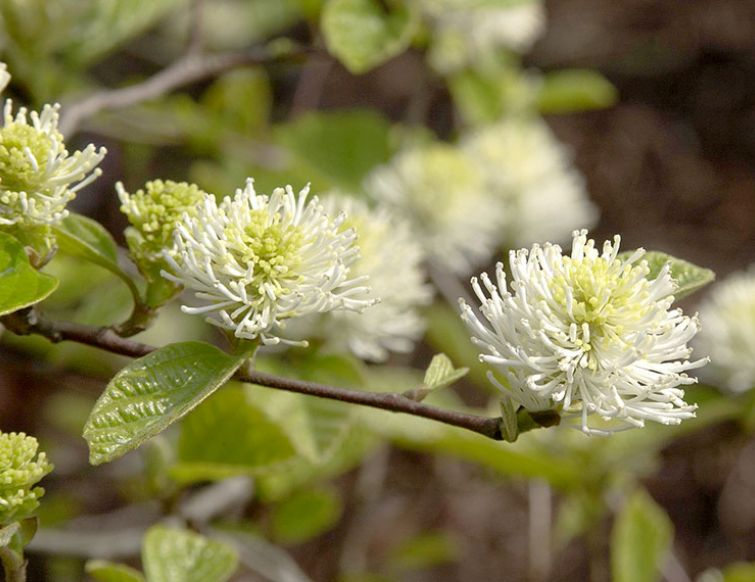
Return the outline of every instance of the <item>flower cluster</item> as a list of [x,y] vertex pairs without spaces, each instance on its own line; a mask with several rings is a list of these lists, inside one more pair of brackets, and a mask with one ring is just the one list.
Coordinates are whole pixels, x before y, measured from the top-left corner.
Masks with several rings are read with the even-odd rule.
[[29,516],[39,505],[39,499],[44,493],[44,489],[33,486],[53,469],[43,452],[38,453],[38,445],[37,440],[22,433],[0,433],[0,526]]
[[256,194],[251,178],[244,189],[239,189],[233,198],[226,197],[219,204],[213,196],[205,196],[197,216],[185,215],[177,227],[175,235],[175,253],[164,255],[169,267],[163,276],[194,291],[205,304],[197,307],[183,306],[184,313],[206,314],[209,323],[231,331],[236,338],[251,339],[259,338],[264,344],[297,343],[279,337],[287,319],[338,309],[360,311],[375,302],[368,298],[369,289],[362,284],[365,280],[350,277],[350,266],[359,258],[353,230],[340,230],[344,215],[331,220],[316,197],[307,202],[308,186],[296,196],[290,187],[277,189],[269,196]]
[[349,349],[359,357],[374,361],[384,361],[390,352],[409,352],[424,330],[424,322],[416,308],[430,302],[432,295],[431,289],[425,282],[425,276],[421,266],[424,256],[421,248],[413,238],[408,225],[382,207],[371,209],[364,201],[343,195],[333,194],[324,199],[324,207],[332,217],[344,212],[348,218],[341,228],[353,228],[357,234],[361,257],[353,264],[353,273],[358,277],[367,277],[373,294],[381,300],[360,314],[346,311],[337,311],[327,315],[320,325],[321,331],[332,346]]
[[178,183],[171,181],[154,180],[146,183],[145,187],[130,195],[120,182],[115,185],[121,204],[121,210],[128,218],[131,225],[125,233],[130,252],[138,264],[144,261],[153,262],[162,261],[165,253],[174,255],[174,233],[177,225],[184,215],[195,217],[204,200],[208,195],[195,185],[184,182]]
[[521,53],[527,51],[545,29],[545,11],[541,2],[537,0],[514,2],[503,5],[482,0],[427,0],[421,4],[434,26],[433,42],[429,55],[430,62],[438,70],[447,74],[463,67],[485,61],[495,50],[506,49]]
[[591,227],[597,218],[597,211],[587,196],[583,178],[573,166],[567,150],[555,138],[545,123],[538,119],[524,116],[508,118],[470,134],[462,140],[461,147],[479,167],[485,179],[485,185],[504,206],[503,229],[505,242],[513,248],[547,240],[566,241],[574,229]]
[[456,273],[468,273],[473,266],[488,259],[498,241],[501,215],[495,202],[485,187],[481,174],[473,162],[455,147],[440,143],[408,150],[397,155],[390,164],[376,168],[366,180],[365,187],[369,195],[380,204],[386,205],[398,215],[405,217],[410,221],[414,235],[432,262]]
[[97,149],[91,144],[81,151],[69,153],[58,130],[59,105],[45,105],[41,113],[29,112],[23,107],[13,116],[11,100],[7,100],[4,109],[4,124],[0,131],[0,225],[53,225],[59,223],[67,214],[66,206],[74,198],[79,190],[94,180],[101,172],[96,168],[106,153],[104,148]]
[[715,382],[732,391],[741,392],[755,387],[755,264],[745,272],[736,273],[715,287],[711,295],[703,304],[700,310],[700,317],[704,325],[703,332],[698,336],[696,346],[705,353],[710,355],[711,365],[706,368],[706,379]]
[[[508,287],[502,263],[497,264],[495,284],[486,274],[472,280],[474,290],[481,303],[479,315],[461,300],[462,317],[474,335],[473,342],[484,350],[480,360],[492,365],[503,377],[500,381],[490,372],[489,378],[520,405],[531,411],[559,409],[568,414],[580,414],[583,432],[600,433],[616,429],[644,425],[646,419],[672,425],[693,416],[695,407],[684,402],[682,386],[696,382],[685,371],[702,366],[708,359],[690,361],[691,349],[686,345],[700,329],[698,320],[683,315],[680,309],[671,309],[675,287],[667,265],[654,280],[648,280],[649,268],[641,250],[623,259],[618,257],[619,237],[605,243],[601,254],[583,230],[574,232],[571,256],[565,256],[558,245],[533,246],[531,251],[521,250],[510,253],[511,282]],[[597,428],[589,425],[592,414],[600,417],[609,424]]]

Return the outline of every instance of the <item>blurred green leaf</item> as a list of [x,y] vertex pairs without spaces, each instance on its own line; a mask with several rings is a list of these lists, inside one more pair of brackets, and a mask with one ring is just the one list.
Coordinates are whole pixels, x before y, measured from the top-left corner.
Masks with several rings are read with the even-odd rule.
[[0,315],[5,315],[37,303],[50,295],[58,285],[58,280],[54,277],[37,271],[30,265],[29,260],[24,248],[18,240],[6,233],[0,231]]
[[[278,143],[292,152],[301,164],[306,164],[314,174],[322,177],[320,187],[338,187],[348,190],[359,190],[363,179],[371,169],[389,159],[391,152],[389,137],[390,125],[386,119],[371,111],[342,111],[331,113],[312,113],[304,115],[289,123],[277,127],[276,134]],[[313,176],[313,181],[317,186],[318,180]]]
[[328,0],[324,7],[321,17],[321,27],[328,50],[335,56],[354,74],[361,74],[379,65],[407,49],[416,30],[417,16],[410,3],[404,4],[381,2],[377,0]]
[[215,125],[222,127],[229,127],[238,133],[246,135],[251,135],[267,124],[272,106],[272,98],[270,82],[263,68],[245,68],[227,72],[211,84],[202,96],[201,101],[206,113],[212,117]]
[[178,464],[171,468],[170,475],[182,482],[209,480],[218,480],[237,475],[253,475],[294,456],[296,452],[284,431],[255,406],[244,390],[238,386],[230,386],[211,396],[206,402],[183,421],[178,446]]
[[737,563],[726,566],[723,570],[723,582],[755,582],[755,563],[746,563]]
[[452,361],[449,357],[442,353],[434,356],[426,371],[423,382],[428,389],[433,390],[447,386],[457,381],[463,377],[469,372],[469,368],[454,368]]
[[91,560],[86,563],[85,570],[87,574],[99,582],[145,582],[144,576],[138,571],[126,565],[111,562],[104,560]]
[[142,559],[147,579],[151,582],[224,582],[230,578],[237,568],[238,556],[234,549],[223,543],[212,540],[187,530],[155,526],[146,532],[142,553]]
[[302,542],[317,536],[333,527],[340,517],[343,508],[340,499],[332,490],[319,488],[300,491],[276,506],[273,510],[271,517],[271,524],[273,535],[277,541],[287,544],[293,544]]
[[[650,281],[655,279],[667,263],[670,265],[670,276],[677,283],[678,287],[673,296],[678,300],[689,295],[715,280],[715,273],[711,270],[658,251],[647,251],[641,259],[647,261],[650,271],[647,277]],[[619,258],[627,258],[635,251],[627,251],[619,254]]]
[[246,357],[228,355],[215,347],[201,342],[184,342],[169,345],[130,363],[112,379],[96,403],[84,428],[84,436],[90,448],[90,462],[95,465],[110,461],[136,448],[190,411],[227,381]]
[[585,111],[606,108],[612,106],[618,98],[618,91],[606,78],[597,71],[580,69],[566,69],[548,73],[543,78],[537,97],[537,107],[544,114],[554,114]]
[[450,536],[444,532],[426,532],[404,541],[392,550],[389,560],[391,567],[401,571],[425,569],[453,562],[459,557],[459,549]]
[[133,296],[136,303],[140,302],[139,292],[131,278],[120,268],[117,262],[117,249],[116,244],[105,228],[96,221],[81,215],[70,213],[54,230],[59,248],[64,253],[90,261],[106,269],[118,277],[127,285]]
[[661,579],[662,561],[670,548],[673,536],[673,527],[667,515],[644,490],[637,490],[626,502],[617,517],[612,531],[611,552],[612,582],[655,582]]

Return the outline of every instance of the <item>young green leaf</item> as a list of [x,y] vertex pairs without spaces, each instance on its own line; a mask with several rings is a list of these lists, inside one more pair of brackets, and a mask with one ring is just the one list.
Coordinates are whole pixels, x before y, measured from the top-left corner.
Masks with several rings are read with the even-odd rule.
[[58,287],[58,280],[52,276],[39,272],[32,267],[23,246],[17,239],[6,233],[0,232],[0,315],[5,315],[34,304],[48,297]]
[[427,389],[433,390],[447,386],[457,381],[463,377],[469,372],[469,368],[464,367],[460,368],[454,368],[453,364],[449,357],[442,353],[434,356],[426,371],[423,383]]
[[617,101],[618,91],[610,82],[597,71],[576,69],[566,69],[549,73],[545,75],[537,97],[537,103],[540,111],[547,114],[555,114],[600,109],[612,106]]
[[665,555],[671,544],[673,533],[673,527],[667,515],[652,499],[645,491],[640,490],[634,493],[627,501],[618,516],[612,532],[611,560],[612,578],[613,582],[657,582],[660,578],[660,569]]
[[91,560],[86,563],[85,570],[87,574],[99,582],[145,582],[144,576],[138,571],[126,565],[111,562],[104,560]]
[[294,456],[296,451],[281,427],[260,410],[240,387],[228,387],[213,396],[182,423],[178,447],[178,463],[170,471],[172,476],[182,482],[206,480],[217,480],[237,475],[253,475]]
[[[670,276],[677,283],[678,287],[674,294],[677,300],[691,294],[699,289],[715,280],[715,273],[711,270],[658,251],[648,251],[641,259],[647,261],[650,271],[646,278],[650,280],[655,279],[666,264],[670,263]],[[619,254],[618,259],[629,257],[634,251],[628,251]]]
[[328,50],[335,56],[354,74],[361,74],[397,55],[408,48],[416,27],[416,13],[407,5],[396,5],[389,9],[382,3],[377,0],[329,0],[322,11],[321,25]]
[[117,246],[109,233],[96,221],[81,215],[70,213],[54,230],[56,235],[57,243],[61,251],[70,255],[81,258],[96,264],[111,272],[121,279],[129,288],[137,304],[141,302],[139,291],[133,281],[119,266],[117,262]]
[[146,532],[142,553],[142,559],[148,582],[226,582],[237,568],[238,556],[234,549],[223,543],[212,540],[187,530],[155,526]]
[[242,363],[246,355],[232,356],[204,342],[183,342],[169,345],[130,363],[113,378],[95,404],[84,429],[84,436],[90,448],[90,462],[95,465],[110,461],[136,448],[186,414],[227,381]]

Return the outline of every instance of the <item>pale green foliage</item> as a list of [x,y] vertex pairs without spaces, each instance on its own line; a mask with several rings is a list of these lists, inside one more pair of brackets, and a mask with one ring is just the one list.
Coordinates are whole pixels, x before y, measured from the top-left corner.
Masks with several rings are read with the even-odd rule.
[[404,51],[408,46],[416,27],[416,13],[412,8],[410,3],[396,3],[389,9],[376,0],[329,0],[325,5],[321,19],[322,30],[329,51],[333,54],[354,74],[363,73]]
[[463,377],[469,372],[469,368],[464,367],[460,368],[454,368],[452,361],[444,354],[436,354],[431,361],[426,371],[423,382],[426,387],[431,390],[447,386],[457,381]]
[[143,575],[138,571],[126,565],[114,563],[103,560],[92,560],[86,563],[86,573],[99,582],[145,582]]
[[90,447],[90,462],[97,464],[110,461],[141,445],[144,441],[157,434],[187,413],[228,380],[241,364],[246,355],[231,356],[208,344],[197,342],[184,342],[172,344],[134,361],[124,368],[112,379],[95,405],[84,429],[84,436]]
[[333,490],[322,488],[299,491],[275,507],[271,517],[271,523],[273,535],[277,541],[284,543],[298,543],[314,537],[332,528],[338,520],[343,509],[339,496]]
[[618,516],[612,534],[611,550],[612,554],[612,581],[617,582],[655,582],[660,580],[660,571],[665,554],[670,548],[673,532],[673,527],[668,517],[646,492],[638,490],[626,502]]
[[5,315],[34,304],[48,297],[56,288],[58,284],[57,279],[49,275],[36,271],[29,263],[29,259],[21,243],[9,234],[0,231],[0,315]]
[[155,526],[148,531],[144,540],[142,558],[148,582],[226,582],[236,569],[238,558],[234,549],[222,543],[207,538],[187,530]]
[[648,251],[643,258],[648,264],[650,271],[646,277],[650,280],[654,279],[666,264],[670,264],[670,275],[678,287],[674,293],[674,298],[678,300],[696,291],[715,280],[715,273],[711,270],[658,251]]
[[38,443],[36,439],[21,433],[0,433],[0,525],[23,519],[31,515],[39,504],[39,499],[44,493],[44,489],[35,486],[41,479],[51,471],[53,467],[48,461],[44,452],[38,452]]

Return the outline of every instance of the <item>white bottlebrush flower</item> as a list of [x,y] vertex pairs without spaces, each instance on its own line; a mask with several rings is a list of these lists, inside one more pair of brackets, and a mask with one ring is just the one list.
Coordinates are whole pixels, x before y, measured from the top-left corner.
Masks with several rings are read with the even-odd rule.
[[11,100],[7,100],[4,109],[4,124],[0,131],[0,225],[55,225],[68,215],[66,205],[76,197],[76,192],[94,180],[102,172],[96,168],[106,153],[104,148],[97,149],[91,144],[81,151],[69,153],[58,130],[59,105],[45,105],[41,113],[29,112],[23,107],[13,116]]
[[514,248],[548,240],[561,242],[568,240],[572,230],[591,227],[597,220],[597,210],[589,200],[582,177],[573,166],[568,150],[560,144],[545,123],[539,119],[527,117],[512,117],[483,128],[465,137],[461,146],[478,165],[485,178],[486,187],[506,205],[503,230],[506,243]]
[[476,265],[489,259],[498,241],[501,218],[499,208],[484,186],[481,174],[475,164],[457,148],[444,144],[434,144],[424,147],[407,150],[397,155],[389,164],[376,168],[367,178],[364,189],[380,204],[385,204],[398,215],[409,220],[412,231],[431,261],[455,273],[466,274]]
[[505,49],[520,53],[527,52],[544,30],[546,20],[544,6],[539,0],[524,0],[503,6],[484,0],[427,0],[422,3],[434,29],[429,58],[432,65],[442,73],[449,73],[464,67],[486,61],[496,50]]
[[755,263],[747,271],[734,274],[715,286],[709,298],[704,302],[700,310],[700,317],[703,324],[703,330],[696,340],[696,348],[710,356],[711,364],[706,368],[705,379],[732,391],[741,392],[755,387]]
[[363,200],[333,193],[324,199],[324,205],[331,217],[345,212],[347,219],[342,228],[353,228],[357,235],[361,255],[352,268],[354,275],[367,277],[374,296],[381,300],[361,313],[338,311],[327,314],[322,322],[320,332],[326,337],[329,344],[338,348],[348,348],[358,357],[374,361],[384,361],[391,352],[409,352],[424,330],[424,322],[417,308],[430,302],[432,295],[431,289],[425,282],[425,275],[421,266],[424,254],[411,233],[408,223],[399,219],[382,206],[372,210]]
[[[701,366],[708,360],[689,361],[692,350],[686,345],[699,330],[698,318],[684,316],[680,309],[671,309],[675,284],[670,276],[668,264],[652,282],[646,278],[649,268],[640,249],[625,259],[618,259],[619,237],[605,243],[601,254],[583,230],[574,232],[571,256],[564,256],[558,244],[510,252],[511,280],[508,287],[502,263],[497,264],[495,284],[485,273],[481,276],[482,286],[475,277],[471,283],[481,303],[481,317],[462,301],[462,317],[473,334],[473,342],[485,352],[479,357],[503,376],[501,382],[490,372],[491,381],[529,411],[561,409],[565,416],[580,415],[582,430],[588,434],[644,425],[646,419],[670,425],[694,416],[695,406],[685,404],[682,386],[697,382],[685,372]],[[593,414],[608,422],[608,426],[595,428],[587,424]]]
[[290,187],[276,189],[270,196],[256,194],[251,178],[244,189],[239,189],[233,198],[226,197],[219,204],[213,196],[207,194],[196,216],[185,215],[177,227],[175,237],[175,254],[164,253],[171,272],[162,271],[165,277],[195,292],[195,296],[206,304],[196,307],[182,306],[183,311],[192,314],[208,314],[207,322],[233,332],[236,337],[246,339],[259,338],[264,344],[297,343],[279,337],[287,319],[338,309],[361,311],[375,301],[366,297],[370,290],[361,284],[365,281],[351,277],[350,267],[359,256],[353,230],[340,230],[345,215],[330,219],[316,197],[307,202],[308,186],[296,196]]

